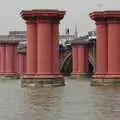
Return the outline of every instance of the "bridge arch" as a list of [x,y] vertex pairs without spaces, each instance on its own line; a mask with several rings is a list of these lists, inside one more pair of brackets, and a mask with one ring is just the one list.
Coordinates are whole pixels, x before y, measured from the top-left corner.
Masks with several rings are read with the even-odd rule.
[[[70,75],[70,74],[72,71],[72,53],[70,50],[68,54],[64,56],[65,57],[60,59],[63,59],[59,61],[61,61],[60,64],[60,70],[63,75]],[[93,58],[91,57],[93,56],[88,56],[88,73],[93,74],[95,70],[95,62]],[[65,52],[64,54],[66,54]]]

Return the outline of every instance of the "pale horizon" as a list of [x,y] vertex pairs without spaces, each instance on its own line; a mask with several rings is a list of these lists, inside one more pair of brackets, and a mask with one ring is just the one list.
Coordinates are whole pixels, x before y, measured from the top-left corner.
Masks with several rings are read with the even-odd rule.
[[60,34],[65,34],[65,30],[66,28],[70,28],[70,34],[74,34],[75,28],[75,24],[77,24],[78,34],[80,36],[85,35],[90,31],[95,29],[95,26],[94,21],[93,21],[90,19],[88,14],[91,12],[101,10],[120,10],[120,1],[118,0],[113,1],[107,0],[89,0],[91,1],[86,0],[82,1],[83,0],[59,0],[61,1],[53,0],[50,1],[46,0],[42,1],[42,0],[20,0],[21,1],[15,0],[10,1],[6,0],[1,0],[0,9],[0,21],[1,19],[0,26],[0,35],[5,35],[9,33],[9,31],[24,31],[26,30],[25,21],[21,18],[20,13],[22,10],[41,9],[52,9],[65,10],[66,12],[66,14],[61,22],[60,27]]

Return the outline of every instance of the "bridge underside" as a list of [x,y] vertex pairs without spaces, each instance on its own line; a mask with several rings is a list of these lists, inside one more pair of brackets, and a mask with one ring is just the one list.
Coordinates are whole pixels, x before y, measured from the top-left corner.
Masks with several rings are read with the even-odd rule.
[[[67,58],[61,68],[60,72],[65,76],[70,76],[73,70],[72,69],[72,57],[71,55],[68,59]],[[94,72],[94,67],[92,63],[88,60],[88,73],[90,78],[93,74]]]

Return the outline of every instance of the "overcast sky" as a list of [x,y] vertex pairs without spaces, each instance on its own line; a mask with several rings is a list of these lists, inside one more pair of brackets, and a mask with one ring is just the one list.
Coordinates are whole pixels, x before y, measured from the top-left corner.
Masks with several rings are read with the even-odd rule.
[[64,18],[61,22],[60,28],[60,32],[61,34],[65,33],[65,28],[68,27],[70,28],[70,33],[74,33],[75,24],[77,24],[78,30],[79,35],[83,35],[87,34],[87,32],[94,29],[95,27],[94,22],[91,20],[90,19],[88,15],[89,13],[95,10],[99,10],[98,4],[102,4],[101,10],[120,10],[120,0],[0,0],[0,34],[8,34],[9,31],[20,30],[24,30],[26,29],[24,21],[20,16],[21,9],[22,10],[41,9],[55,9],[66,10],[66,14]]

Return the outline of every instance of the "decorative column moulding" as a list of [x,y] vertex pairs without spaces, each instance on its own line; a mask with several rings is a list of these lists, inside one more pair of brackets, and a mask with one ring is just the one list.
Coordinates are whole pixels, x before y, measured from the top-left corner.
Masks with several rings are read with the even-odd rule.
[[83,46],[83,45],[88,47],[91,43],[92,45],[91,41],[86,40],[74,39],[76,40],[72,40],[71,43],[72,46],[79,46],[79,45]]
[[108,24],[112,23],[110,24],[115,24],[120,23],[120,11],[104,11],[104,16],[107,21]]
[[20,75],[21,76],[26,73],[26,45],[22,46],[24,45],[19,45],[17,53],[17,71]]
[[93,12],[89,14],[90,18],[96,22],[96,24],[102,23],[106,23],[104,22],[109,23],[120,23],[120,11],[97,11]]
[[[23,11],[20,13],[22,17],[26,22],[28,24],[36,24],[36,34],[34,34],[34,37],[36,37],[36,39],[30,40],[30,38],[29,36],[34,33],[32,31],[30,35],[29,33],[27,39],[27,61],[30,56],[29,52],[30,48],[29,50],[30,44],[32,48],[33,46],[29,41],[33,42],[34,45],[34,40],[37,41],[36,44],[36,53],[35,51],[31,49],[32,50],[30,51],[36,55],[36,57],[37,71],[33,74],[32,74],[29,72],[31,63],[31,61],[27,62],[27,74],[23,76],[21,82],[23,87],[30,86],[39,86],[37,87],[44,86],[61,86],[65,85],[64,83],[64,79],[62,75],[60,75],[59,64],[59,54],[58,47],[59,26],[60,20],[63,19],[64,15],[65,15],[65,11],[54,10],[44,9],[46,10],[42,9],[41,10],[37,10]],[[28,31],[30,29],[28,25],[27,27]],[[56,64],[56,68],[55,66]],[[34,63],[35,65],[35,62]]]
[[[96,35],[100,37],[99,40],[96,41],[97,43],[98,41],[102,44],[99,44],[96,49],[102,48],[100,50],[102,51],[101,55],[97,53],[99,58],[99,62],[96,61],[96,64],[98,64],[104,67],[105,67],[106,65],[107,69],[105,72],[102,68],[100,72],[103,72],[103,74],[101,74],[97,73],[98,71],[96,70],[96,74],[93,76],[92,85],[107,85],[120,86],[120,54],[119,55],[120,47],[120,32],[119,34],[120,28],[120,11],[103,11],[101,12],[94,12],[89,14],[91,18],[91,19],[95,20],[96,24],[97,23],[103,24],[102,23],[104,19],[104,24],[106,24],[106,28],[102,26],[100,30],[100,26],[99,28],[99,33]],[[101,57],[104,58],[106,57],[106,62],[101,61]],[[105,42],[105,39],[103,36],[107,38],[107,42]],[[106,43],[106,49],[104,45]],[[105,29],[107,29],[107,33],[106,31]],[[103,45],[104,47],[104,48],[102,47]],[[106,53],[106,55],[103,54]],[[107,54],[107,58],[106,56]],[[101,41],[103,42],[100,42]]]
[[60,20],[63,19],[64,15],[65,15],[65,11],[53,10],[46,9],[42,9],[38,10],[40,9],[36,10],[34,9],[32,10],[27,11],[23,11],[19,14],[21,14],[22,18],[28,22],[32,21],[30,22],[34,21],[35,23],[35,21],[42,22],[57,23],[59,23]]
[[95,11],[97,12],[93,12],[89,14],[90,18],[95,21],[96,25],[97,24],[105,23],[106,22],[104,17],[104,13],[103,12]]

